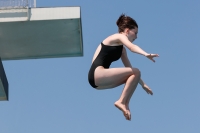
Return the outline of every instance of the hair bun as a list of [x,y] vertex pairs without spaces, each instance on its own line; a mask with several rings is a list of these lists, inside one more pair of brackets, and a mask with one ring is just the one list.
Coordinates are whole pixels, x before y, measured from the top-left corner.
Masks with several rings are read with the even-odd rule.
[[118,27],[119,25],[120,27],[121,22],[122,23],[125,16],[125,14],[121,14],[116,23]]
[[123,13],[124,14],[121,14],[117,21],[116,22],[116,23],[118,27],[118,31],[119,33],[124,31],[126,28],[130,29],[134,29],[136,26],[138,29],[138,26],[135,20],[132,18],[128,16]]

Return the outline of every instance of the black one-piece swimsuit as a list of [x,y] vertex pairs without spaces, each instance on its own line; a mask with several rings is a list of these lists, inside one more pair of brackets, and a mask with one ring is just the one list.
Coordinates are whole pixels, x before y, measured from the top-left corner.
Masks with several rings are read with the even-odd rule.
[[102,42],[101,45],[102,46],[100,51],[98,55],[92,64],[88,74],[88,80],[91,86],[94,88],[99,87],[95,85],[94,74],[95,69],[99,66],[103,66],[105,68],[109,68],[112,62],[118,60],[121,56],[123,48],[123,45],[116,46],[112,46],[104,45]]

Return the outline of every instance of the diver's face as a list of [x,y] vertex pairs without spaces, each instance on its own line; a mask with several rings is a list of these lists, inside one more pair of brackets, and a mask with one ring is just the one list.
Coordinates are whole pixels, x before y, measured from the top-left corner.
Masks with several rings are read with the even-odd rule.
[[136,38],[137,40],[138,28],[136,27],[133,29],[127,29],[126,34],[127,32],[127,36],[130,42],[133,42]]

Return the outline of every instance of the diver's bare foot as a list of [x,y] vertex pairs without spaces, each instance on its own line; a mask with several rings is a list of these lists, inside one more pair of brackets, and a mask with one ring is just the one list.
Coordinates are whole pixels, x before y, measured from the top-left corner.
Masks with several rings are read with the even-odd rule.
[[126,102],[125,106],[128,111],[129,109],[129,104],[127,103]]
[[116,101],[114,104],[118,109],[122,111],[126,119],[129,120],[131,119],[131,117],[130,110],[129,112],[126,108],[126,105],[121,103],[122,102]]
[[129,116],[129,120],[131,120],[131,113],[129,108],[129,104],[126,103],[125,106],[126,107],[128,116]]
[[131,114],[130,110],[127,110],[128,117],[129,119],[127,120],[131,120]]

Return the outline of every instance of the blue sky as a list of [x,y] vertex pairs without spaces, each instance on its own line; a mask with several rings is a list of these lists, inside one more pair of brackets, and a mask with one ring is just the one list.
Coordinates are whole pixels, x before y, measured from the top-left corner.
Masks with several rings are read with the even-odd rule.
[[[200,66],[199,38],[200,32],[200,1],[196,0],[170,0],[166,1],[154,0],[137,0],[133,1],[129,0],[124,1],[120,0],[111,1],[105,0],[98,1],[80,0],[44,0],[37,0],[37,7],[81,6],[81,10],[83,37],[84,57],[63,58],[9,61],[3,61],[4,66],[9,83],[9,93],[10,97],[9,101],[4,102],[0,102],[0,133],[102,133],[120,133],[124,132],[151,133],[200,133],[200,108],[199,104],[200,100],[199,96],[200,92],[199,84],[200,74],[199,70]],[[156,59],[156,64],[142,56],[134,53],[128,52],[128,56],[133,66],[139,68],[142,74],[142,78],[146,83],[155,92],[153,96],[147,95],[139,84],[131,100],[130,107],[132,114],[132,121],[126,121],[120,111],[114,107],[113,103],[118,99],[123,89],[123,85],[113,89],[99,91],[92,88],[87,81],[87,75],[95,49],[102,40],[109,35],[117,32],[116,21],[121,13],[125,13],[135,19],[139,26],[139,31],[138,38],[134,43],[138,45],[147,52],[152,53],[157,53],[161,56]],[[111,64],[111,67],[124,67],[120,60]]]

